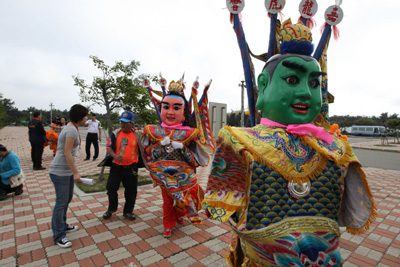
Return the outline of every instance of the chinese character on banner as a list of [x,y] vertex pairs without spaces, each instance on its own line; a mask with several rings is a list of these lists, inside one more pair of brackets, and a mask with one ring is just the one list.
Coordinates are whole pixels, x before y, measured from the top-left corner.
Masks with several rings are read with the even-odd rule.
[[280,12],[284,8],[286,1],[284,0],[265,0],[265,6],[267,10],[270,14],[276,14]]
[[229,11],[233,14],[237,14],[241,12],[243,10],[244,6],[244,0],[226,0],[226,4]]
[[307,18],[311,18],[316,14],[318,9],[318,5],[316,1],[314,0],[302,0],[299,6],[299,11],[302,17]]
[[327,19],[330,21],[335,22],[338,18],[337,12],[337,8],[334,8],[332,12],[329,14],[328,12],[327,17]]
[[328,8],[325,12],[325,19],[327,23],[328,24],[333,26],[339,24],[343,18],[343,11],[338,5],[334,5],[329,7]]

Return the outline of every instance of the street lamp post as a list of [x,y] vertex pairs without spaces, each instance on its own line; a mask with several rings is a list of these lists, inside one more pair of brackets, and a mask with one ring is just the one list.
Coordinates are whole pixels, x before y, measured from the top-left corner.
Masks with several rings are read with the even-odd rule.
[[32,111],[28,112],[30,113],[30,120],[32,120]]

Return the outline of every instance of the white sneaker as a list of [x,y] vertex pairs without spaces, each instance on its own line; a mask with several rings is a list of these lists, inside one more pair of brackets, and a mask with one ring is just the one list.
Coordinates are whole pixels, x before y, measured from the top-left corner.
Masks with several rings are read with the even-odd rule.
[[68,225],[68,226],[65,230],[66,233],[74,232],[74,231],[78,230],[79,227],[77,226]]
[[67,248],[72,246],[72,244],[65,236],[64,238],[57,242],[56,244],[61,247],[63,248]]

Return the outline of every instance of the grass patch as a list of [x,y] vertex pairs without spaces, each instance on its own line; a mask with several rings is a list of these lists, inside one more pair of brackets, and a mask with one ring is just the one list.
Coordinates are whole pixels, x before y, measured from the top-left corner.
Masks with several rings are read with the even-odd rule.
[[[99,180],[100,173],[96,173],[98,174],[88,175],[83,178],[90,178],[94,180],[95,181],[93,185],[83,184],[76,184],[80,190],[81,190],[86,193],[103,192],[107,191],[106,190],[106,186],[109,174],[110,173],[103,173],[102,180],[100,183]],[[138,186],[144,185],[153,183],[152,182],[152,180],[150,176],[145,176],[139,175],[138,178]],[[123,187],[122,183],[121,182],[121,187]]]

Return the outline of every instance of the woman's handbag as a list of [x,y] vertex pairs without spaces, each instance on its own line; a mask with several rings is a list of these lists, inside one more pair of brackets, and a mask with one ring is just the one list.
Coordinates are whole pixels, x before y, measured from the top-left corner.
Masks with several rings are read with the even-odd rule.
[[21,172],[18,175],[12,176],[7,179],[9,179],[10,187],[13,188],[14,188],[20,185],[24,182],[26,178],[24,173],[22,169],[21,168]]

